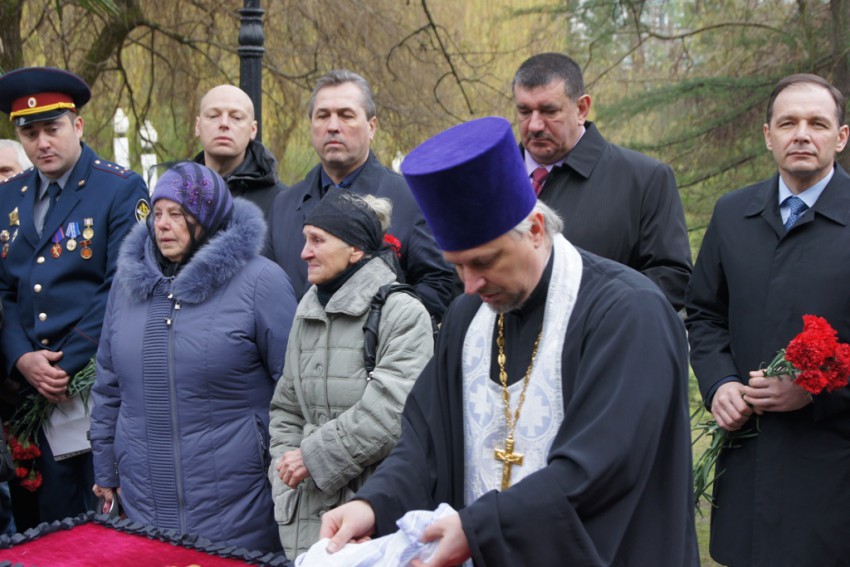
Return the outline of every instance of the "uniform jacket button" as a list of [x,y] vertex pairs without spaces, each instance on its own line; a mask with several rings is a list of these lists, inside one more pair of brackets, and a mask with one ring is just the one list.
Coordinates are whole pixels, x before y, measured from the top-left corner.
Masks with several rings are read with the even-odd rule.
[[36,261],[37,261],[38,264],[43,264],[45,261],[45,257],[43,256],[39,256]]
[[47,319],[47,314],[42,312],[38,316],[39,320],[43,322],[44,321]]
[[40,284],[35,284],[33,288],[35,293],[40,293],[42,290],[42,285]]

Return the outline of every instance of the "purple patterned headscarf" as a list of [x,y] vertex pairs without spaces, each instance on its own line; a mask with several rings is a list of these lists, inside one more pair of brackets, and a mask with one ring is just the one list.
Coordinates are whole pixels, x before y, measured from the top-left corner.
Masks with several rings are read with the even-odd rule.
[[186,161],[174,164],[159,178],[150,201],[152,206],[160,199],[164,198],[174,201],[195,218],[202,227],[207,238],[226,225],[232,215],[233,201],[226,183],[218,173],[198,163]]

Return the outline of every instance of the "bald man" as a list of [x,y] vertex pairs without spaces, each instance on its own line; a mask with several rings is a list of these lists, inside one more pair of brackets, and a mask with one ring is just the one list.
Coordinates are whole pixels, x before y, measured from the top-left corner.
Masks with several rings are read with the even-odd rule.
[[233,85],[219,85],[210,90],[201,98],[199,115],[196,119],[195,132],[204,149],[194,160],[216,171],[226,180],[233,197],[242,197],[258,205],[264,213],[267,221],[275,196],[286,187],[279,180],[277,172],[278,162],[274,155],[256,139],[257,129],[253,103],[247,93]]

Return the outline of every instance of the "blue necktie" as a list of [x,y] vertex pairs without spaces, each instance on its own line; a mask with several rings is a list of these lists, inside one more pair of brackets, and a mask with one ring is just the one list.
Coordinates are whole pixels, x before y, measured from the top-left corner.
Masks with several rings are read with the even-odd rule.
[[55,182],[51,182],[47,188],[47,192],[50,200],[49,201],[47,212],[44,218],[45,222],[49,217],[51,213],[54,208],[60,192],[62,188]]
[[792,227],[808,207],[798,196],[792,196],[787,198],[785,202],[788,206],[790,210],[790,214],[784,224],[786,231]]

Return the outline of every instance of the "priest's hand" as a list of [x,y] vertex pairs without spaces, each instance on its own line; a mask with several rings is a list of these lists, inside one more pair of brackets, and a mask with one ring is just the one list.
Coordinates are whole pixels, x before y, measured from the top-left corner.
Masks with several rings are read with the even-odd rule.
[[44,397],[51,403],[56,403],[67,400],[67,388],[70,377],[64,370],[55,365],[63,356],[63,352],[55,352],[48,350],[38,350],[21,355],[16,362],[15,366],[29,383]]
[[288,486],[293,489],[297,487],[299,483],[309,476],[309,472],[304,463],[301,448],[285,452],[278,460],[275,466],[280,479]]
[[327,551],[332,554],[342,548],[346,543],[353,542],[358,543],[368,540],[375,530],[376,519],[373,509],[365,500],[354,500],[327,512],[323,516],[319,535],[319,539],[328,538],[332,539],[327,546]]
[[721,385],[716,391],[712,400],[711,413],[720,427],[728,431],[737,431],[742,427],[753,413],[753,409],[744,398],[743,384],[735,380]]
[[812,399],[808,392],[793,382],[793,377],[788,375],[765,377],[763,371],[751,371],[748,385],[741,388],[746,400],[758,415],[768,411],[773,412],[785,412],[797,410],[811,403]]
[[459,565],[471,557],[467,539],[462,527],[461,521],[458,513],[454,513],[430,524],[423,532],[420,541],[425,542],[439,540],[438,548],[428,562],[423,562],[417,559],[411,561],[411,567],[449,567]]

